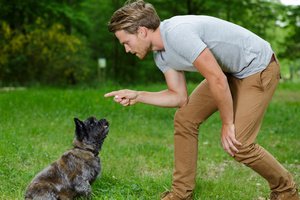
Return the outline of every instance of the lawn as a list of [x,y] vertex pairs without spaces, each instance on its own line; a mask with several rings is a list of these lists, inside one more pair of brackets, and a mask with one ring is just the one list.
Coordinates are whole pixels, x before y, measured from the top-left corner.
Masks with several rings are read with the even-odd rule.
[[[159,199],[159,194],[169,188],[171,183],[173,164],[173,117],[175,109],[161,108],[139,104],[131,107],[123,107],[115,103],[110,99],[103,98],[104,93],[119,88],[115,86],[101,86],[97,88],[88,88],[84,87],[63,89],[38,87],[9,90],[0,90],[0,199],[7,200],[23,199],[23,195],[27,185],[35,175],[38,172],[55,160],[65,151],[71,148],[74,132],[74,117],[85,119],[90,116],[107,119],[111,125],[109,134],[100,153],[103,169],[102,174],[93,184],[93,199],[112,200]],[[242,164],[236,162],[223,151],[220,144],[220,121],[217,112],[205,123],[200,127],[197,186],[195,193],[195,199],[208,200],[260,200],[265,198],[269,195],[268,183]],[[258,138],[258,142],[267,149],[294,175],[296,182],[300,185],[300,122],[300,83],[285,83],[280,85],[270,105]],[[163,84],[150,86],[133,86],[132,89],[140,89],[154,91],[166,88]],[[189,90],[196,86],[189,83]]]

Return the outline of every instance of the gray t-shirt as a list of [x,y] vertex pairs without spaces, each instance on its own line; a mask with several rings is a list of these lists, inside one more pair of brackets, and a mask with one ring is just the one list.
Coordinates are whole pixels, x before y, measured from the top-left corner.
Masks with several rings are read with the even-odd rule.
[[192,64],[199,55],[205,48],[209,48],[224,72],[229,73],[238,78],[244,78],[261,71],[266,68],[269,63],[273,52],[269,43],[248,30],[242,27],[220,19],[208,16],[198,16],[189,15],[185,16],[177,16],[161,22],[160,26],[160,30],[164,46],[164,50],[154,52],[154,59],[156,64],[161,71],[165,72],[170,68],[181,71],[198,71]]

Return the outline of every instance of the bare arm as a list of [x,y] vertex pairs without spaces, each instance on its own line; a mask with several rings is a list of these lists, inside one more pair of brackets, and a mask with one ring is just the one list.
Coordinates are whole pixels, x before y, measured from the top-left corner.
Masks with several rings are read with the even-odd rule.
[[105,97],[110,97],[114,96],[114,100],[124,106],[132,105],[138,102],[157,106],[164,107],[180,107],[187,103],[187,93],[185,77],[183,72],[179,72],[171,69],[164,73],[168,88],[169,89],[157,92],[137,91],[125,89],[117,91],[113,91],[109,93],[105,94]]
[[227,78],[221,69],[219,65],[210,50],[206,48],[198,57],[193,64],[198,70],[206,79],[209,85],[212,94],[219,110],[222,122],[222,137],[221,139],[224,150],[228,152],[232,156],[234,156],[234,153],[238,151],[236,147],[242,144],[235,139],[234,117],[233,110],[233,105],[232,98],[229,86],[227,80]]

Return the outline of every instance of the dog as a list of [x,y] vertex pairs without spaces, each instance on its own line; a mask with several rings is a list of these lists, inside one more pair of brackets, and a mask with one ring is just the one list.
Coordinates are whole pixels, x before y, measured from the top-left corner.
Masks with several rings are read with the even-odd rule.
[[25,200],[70,200],[78,197],[87,199],[91,199],[91,185],[101,171],[101,163],[98,154],[109,131],[109,122],[105,119],[98,120],[94,117],[90,117],[84,121],[80,121],[78,118],[74,118],[75,126],[75,137],[73,141],[73,148],[65,153],[56,161],[36,175],[36,176],[27,187],[25,194]]

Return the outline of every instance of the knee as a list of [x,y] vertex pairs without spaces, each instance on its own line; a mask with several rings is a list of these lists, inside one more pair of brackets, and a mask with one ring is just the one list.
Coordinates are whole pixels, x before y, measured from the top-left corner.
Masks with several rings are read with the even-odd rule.
[[189,126],[193,123],[191,123],[192,119],[191,121],[188,111],[187,113],[184,109],[178,109],[175,114],[174,117],[174,121],[175,127],[178,126],[184,127]]
[[178,109],[175,114],[174,118],[174,122],[175,134],[177,133],[175,132],[183,132],[194,133],[198,134],[199,127],[200,123],[195,121],[195,119],[190,115],[192,114],[188,112],[183,109]]
[[253,143],[249,145],[242,145],[239,149],[238,148],[239,152],[235,154],[234,158],[235,160],[244,164],[248,166],[252,163],[254,162],[262,157],[264,152],[262,147],[257,144]]

